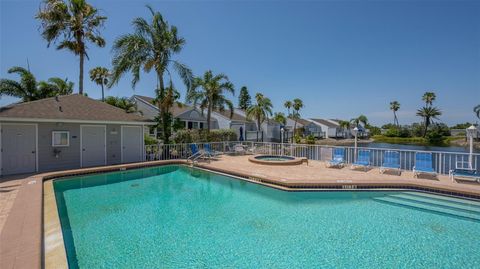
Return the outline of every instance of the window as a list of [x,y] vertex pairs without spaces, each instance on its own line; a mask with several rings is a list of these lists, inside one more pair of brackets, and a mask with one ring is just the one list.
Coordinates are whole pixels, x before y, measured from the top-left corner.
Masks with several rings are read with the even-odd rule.
[[200,129],[204,129],[204,123],[202,122],[200,122]]
[[193,123],[192,122],[188,122],[188,127],[186,128],[191,129],[193,128]]
[[198,128],[199,124],[198,122],[193,122],[193,129],[198,129],[199,127]]
[[55,147],[68,147],[69,145],[69,132],[67,131],[53,131],[52,134],[52,146]]

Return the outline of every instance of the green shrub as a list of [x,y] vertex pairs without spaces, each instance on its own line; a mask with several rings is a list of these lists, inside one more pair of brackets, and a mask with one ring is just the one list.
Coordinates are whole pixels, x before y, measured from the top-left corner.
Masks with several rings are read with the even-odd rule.
[[158,140],[146,134],[145,135],[144,140],[144,144],[147,145],[156,145],[158,142]]
[[315,144],[315,137],[312,135],[308,135],[306,138],[306,143],[309,144]]
[[293,136],[295,143],[297,143],[298,144],[302,142],[302,139],[300,135],[296,134],[295,136],[294,134],[294,138]]

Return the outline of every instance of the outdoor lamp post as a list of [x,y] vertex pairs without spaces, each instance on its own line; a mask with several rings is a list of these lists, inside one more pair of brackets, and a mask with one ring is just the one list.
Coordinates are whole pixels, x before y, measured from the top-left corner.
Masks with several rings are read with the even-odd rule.
[[466,133],[468,138],[469,138],[469,144],[470,148],[469,155],[469,168],[472,169],[473,169],[473,138],[477,130],[475,126],[472,125],[466,129]]
[[284,127],[281,127],[280,132],[281,130],[281,154],[283,157],[284,153],[283,147],[284,141]]
[[358,127],[355,127],[352,131],[352,132],[354,136],[354,156],[353,160],[356,161],[357,151],[357,139],[358,131],[359,131]]

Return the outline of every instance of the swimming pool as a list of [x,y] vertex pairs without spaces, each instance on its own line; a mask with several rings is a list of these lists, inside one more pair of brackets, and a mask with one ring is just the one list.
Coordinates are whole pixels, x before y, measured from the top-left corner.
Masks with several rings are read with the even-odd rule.
[[[480,253],[477,248],[480,236],[480,203],[471,201],[409,191],[401,192],[285,192],[221,175],[177,165],[166,166],[91,175],[55,180],[54,187],[70,268],[181,268],[190,267],[281,268],[439,268],[480,268]],[[414,203],[422,210],[414,209]]]

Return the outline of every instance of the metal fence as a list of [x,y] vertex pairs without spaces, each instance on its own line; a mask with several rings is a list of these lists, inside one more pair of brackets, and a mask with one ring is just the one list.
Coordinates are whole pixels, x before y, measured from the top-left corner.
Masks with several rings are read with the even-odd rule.
[[[394,151],[399,152],[400,158],[400,166],[402,170],[412,170],[415,165],[415,154],[418,152],[427,152],[432,154],[433,163],[433,167],[438,174],[448,174],[450,170],[457,168],[469,168],[471,163],[471,168],[480,172],[480,154],[476,153],[470,154],[466,152],[421,151],[422,150],[405,150],[382,148],[374,148],[362,147],[356,149],[350,146],[334,146],[299,144],[241,141],[231,141],[227,142],[195,143],[200,151],[205,148],[205,144],[209,144],[212,150],[226,154],[256,154],[283,155],[297,157],[304,157],[310,160],[326,161],[331,160],[333,148],[345,148],[345,163],[350,164],[355,161],[355,152],[359,149],[370,151],[370,162],[372,167],[381,167],[385,152],[390,151]],[[145,151],[147,161],[158,160],[185,159],[192,155],[190,144],[166,144],[164,145],[147,145]]]

